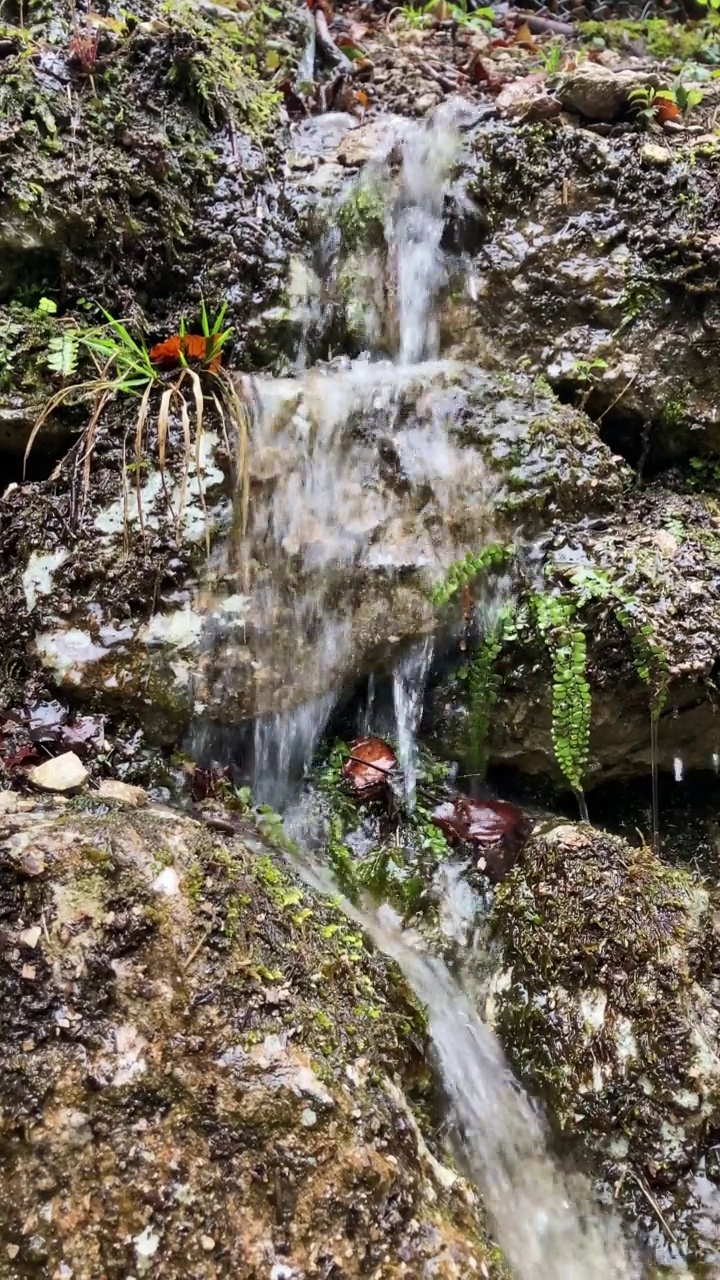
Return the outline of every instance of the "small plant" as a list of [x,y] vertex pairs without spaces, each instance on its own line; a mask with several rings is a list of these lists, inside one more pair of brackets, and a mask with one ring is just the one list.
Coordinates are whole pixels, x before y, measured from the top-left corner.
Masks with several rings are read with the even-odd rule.
[[[237,436],[241,520],[243,534],[246,525],[249,489],[248,470],[249,416],[233,381],[221,366],[221,353],[232,331],[224,327],[226,304],[211,321],[203,300],[201,308],[202,335],[188,334],[184,320],[179,334],[151,349],[133,336],[125,324],[100,307],[106,323],[95,328],[65,327],[48,342],[47,365],[66,382],[47,402],[34,425],[25,452],[26,464],[37,437],[52,414],[66,401],[89,401],[92,407],[84,435],[83,464],[83,497],[87,497],[94,440],[106,405],[120,394],[139,399],[134,435],[134,461],[123,466],[123,491],[125,503],[127,537],[127,473],[135,473],[138,518],[143,540],[146,536],[142,506],[142,474],[145,463],[144,452],[153,391],[159,395],[156,424],[159,471],[165,471],[172,410],[178,412],[183,440],[182,474],[178,510],[171,508],[179,542],[187,494],[188,474],[193,454],[198,477],[201,473],[201,448],[205,402],[203,378],[212,374],[210,392],[226,437],[228,420]],[[88,356],[95,372],[81,382],[72,381],[82,355]],[[159,366],[174,363],[180,370],[169,384],[162,377]],[[201,368],[191,368],[190,359],[198,358]],[[202,484],[199,493],[204,504]],[[194,417],[194,441],[191,421]]]
[[628,100],[637,120],[647,127],[657,122],[662,124],[683,114],[688,115],[703,99],[703,92],[698,86],[685,84],[680,74],[669,89],[656,89],[652,87],[639,85],[634,87],[628,95]]
[[445,580],[434,588],[432,598],[434,605],[439,608],[444,605],[464,587],[469,585],[483,572],[488,569],[501,567],[511,560],[514,554],[514,547],[493,542],[478,553],[468,552],[464,558],[451,566],[447,572]]
[[562,68],[563,60],[563,43],[560,39],[555,39],[545,46],[540,46],[539,53],[540,61],[543,69],[548,76],[553,76],[558,74]]

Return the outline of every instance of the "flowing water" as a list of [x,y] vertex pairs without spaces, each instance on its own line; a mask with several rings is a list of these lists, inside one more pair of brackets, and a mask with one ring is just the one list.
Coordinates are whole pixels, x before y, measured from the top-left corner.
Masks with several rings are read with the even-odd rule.
[[[394,191],[385,222],[388,320],[367,315],[367,334],[396,332],[396,359],[379,352],[310,369],[295,379],[259,379],[246,389],[253,400],[250,523],[238,555],[244,580],[232,584],[243,624],[224,631],[205,675],[203,699],[220,721],[229,702],[247,698],[247,718],[254,723],[255,792],[276,805],[308,762],[347,681],[366,680],[365,732],[373,727],[376,670],[392,678],[397,743],[408,807],[415,803],[416,740],[434,642],[427,587],[454,559],[492,534],[495,483],[486,466],[456,433],[467,391],[467,377],[438,357],[437,298],[448,276],[442,246],[445,185],[460,138],[448,112],[427,127],[405,124],[399,173],[390,158],[377,162]],[[550,1155],[543,1121],[511,1074],[496,1038],[475,1012],[469,994],[441,961],[427,954],[387,908],[361,909],[346,901],[345,910],[401,968],[410,986],[428,1010],[429,1030],[461,1162],[481,1190],[502,1250],[517,1280],[631,1280],[638,1272],[614,1220],[599,1213],[583,1180],[565,1175]],[[308,852],[298,856],[300,874],[323,892],[338,895],[329,870]]]
[[[428,1029],[454,1129],[459,1160],[480,1189],[498,1241],[516,1280],[639,1280],[640,1266],[627,1246],[618,1223],[595,1205],[589,1187],[579,1175],[566,1175],[550,1154],[543,1120],[511,1073],[497,1039],[476,1013],[466,992],[441,960],[426,953],[417,937],[402,930],[394,912],[388,907],[362,909],[341,898],[343,909],[373,940],[380,950],[397,962],[414,993],[427,1009]],[[298,859],[298,869],[306,881],[325,894],[338,894],[328,869],[306,853]]]
[[403,777],[406,803],[409,812],[413,812],[415,807],[417,776],[417,733],[422,715],[424,692],[433,652],[433,640],[429,636],[416,648],[410,651],[400,662],[393,673],[393,699],[395,714],[398,758]]

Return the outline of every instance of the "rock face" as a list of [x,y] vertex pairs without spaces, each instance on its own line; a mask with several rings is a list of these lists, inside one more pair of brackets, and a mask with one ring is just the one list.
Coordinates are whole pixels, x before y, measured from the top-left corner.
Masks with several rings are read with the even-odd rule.
[[497,891],[494,921],[500,960],[486,1009],[520,1075],[548,1100],[563,1129],[581,1136],[600,1157],[608,1178],[632,1198],[638,1190],[633,1175],[658,1188],[673,1187],[687,1168],[701,1159],[720,1116],[720,937],[709,894],[685,872],[671,869],[652,853],[586,827],[560,826],[534,834],[523,861]]
[[[585,395],[594,416],[603,413],[602,432],[629,459],[652,465],[720,449],[717,367],[706,357],[719,321],[715,291],[720,212],[712,137],[667,136],[668,159],[648,156],[643,134],[627,131],[607,138],[586,129],[500,123],[478,129],[466,178],[484,231],[476,257],[479,298],[476,316],[482,328],[509,358],[523,358],[566,394]],[[565,90],[572,102],[602,118],[598,92],[612,115],[627,93],[623,77],[587,63],[570,75]],[[689,214],[688,209],[702,210],[702,218]],[[596,96],[581,96],[583,85]]]
[[[647,775],[651,766],[650,704],[653,693],[642,676],[637,637],[644,634],[657,652],[651,656],[666,690],[659,717],[656,759],[661,772],[713,769],[717,743],[712,676],[720,653],[720,532],[716,499],[711,494],[674,492],[658,485],[628,494],[612,515],[561,524],[541,544],[539,557],[519,579],[511,607],[524,623],[513,632],[492,660],[497,701],[488,715],[487,756],[491,761],[511,765],[524,772],[561,780],[552,738],[553,665],[545,641],[527,621],[527,609],[535,595],[578,603],[571,627],[587,637],[587,675],[590,694],[590,749],[583,782],[588,789],[603,781]],[[441,681],[428,707],[427,720],[451,755],[470,762],[478,745],[472,702],[473,678],[458,679],[457,670]],[[582,583],[590,577],[593,585],[585,597]],[[478,613],[483,617],[483,599],[480,593]]]
[[[168,810],[121,811],[107,804],[75,806],[4,816],[0,859],[3,1149],[0,1248],[16,1267],[79,1277],[164,1276],[320,1276],[337,1267],[347,1276],[431,1275],[453,1280],[472,1274],[494,1275],[472,1195],[430,1155],[400,1087],[422,1078],[422,1023],[395,975],[336,913],[297,882],[262,845],[212,837],[205,826]],[[168,872],[175,875],[175,893],[167,893]]]

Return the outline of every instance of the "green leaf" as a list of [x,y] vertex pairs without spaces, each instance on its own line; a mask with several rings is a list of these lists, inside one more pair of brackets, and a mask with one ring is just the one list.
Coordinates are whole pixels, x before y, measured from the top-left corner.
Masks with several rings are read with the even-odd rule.
[[43,296],[39,301],[37,307],[37,311],[43,313],[50,315],[53,315],[57,313],[57,303],[51,299]]

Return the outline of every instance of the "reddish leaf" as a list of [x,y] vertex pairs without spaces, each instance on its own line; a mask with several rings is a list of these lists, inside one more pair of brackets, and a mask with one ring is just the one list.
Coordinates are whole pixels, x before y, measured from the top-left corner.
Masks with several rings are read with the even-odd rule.
[[499,801],[477,801],[459,794],[454,800],[445,802],[436,807],[432,815],[432,822],[441,829],[452,844],[463,842],[470,845],[479,856],[478,865],[493,882],[499,881],[514,865],[532,829],[532,821],[520,808],[507,802]]
[[680,109],[677,104],[668,99],[656,99],[655,105],[656,109],[656,117],[661,124],[676,118],[681,114]]
[[390,745],[378,738],[367,738],[356,741],[351,747],[351,755],[342,765],[342,775],[358,799],[370,799],[379,797],[387,791],[390,777],[397,764],[396,756]]
[[207,341],[203,335],[189,334],[176,334],[166,340],[153,346],[149,351],[150,360],[154,363],[173,367],[181,364],[181,355],[188,360],[195,360],[203,363],[207,362],[209,370],[215,372],[221,363],[221,353],[212,354],[208,361]]

